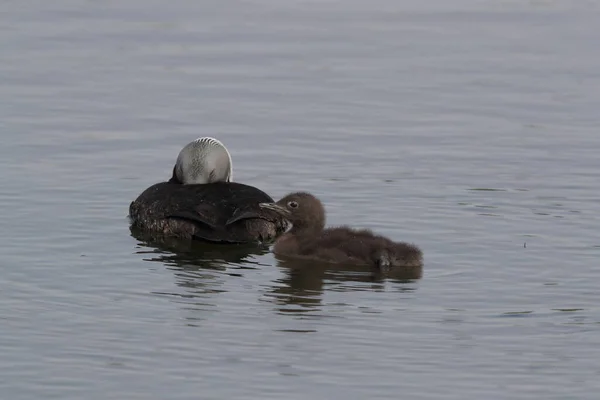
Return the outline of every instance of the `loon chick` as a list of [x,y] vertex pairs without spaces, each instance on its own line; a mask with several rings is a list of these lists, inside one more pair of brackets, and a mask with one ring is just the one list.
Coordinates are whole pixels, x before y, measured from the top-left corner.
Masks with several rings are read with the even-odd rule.
[[396,242],[365,229],[358,230],[345,226],[325,229],[325,210],[320,200],[311,194],[304,192],[295,192],[287,195],[277,202],[260,203],[261,208],[275,211],[284,217],[292,224],[292,228],[275,242],[274,253],[279,255],[310,259],[332,263],[341,263],[357,265],[368,265],[380,270],[387,270],[393,267],[420,267],[423,263],[422,251],[416,245],[400,242]]
[[216,139],[207,137],[197,139],[184,147],[179,154],[170,180],[152,185],[144,191],[130,204],[129,211],[132,227],[142,232],[163,237],[174,237],[188,239],[195,239],[212,242],[235,243],[267,242],[274,239],[286,230],[288,224],[285,218],[273,211],[262,209],[258,204],[264,202],[274,202],[269,195],[257,188],[247,185],[230,181],[232,175],[231,158],[225,146]]

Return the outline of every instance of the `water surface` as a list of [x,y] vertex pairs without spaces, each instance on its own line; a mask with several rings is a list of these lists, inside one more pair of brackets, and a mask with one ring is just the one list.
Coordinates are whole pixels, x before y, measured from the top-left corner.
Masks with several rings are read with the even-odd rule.
[[[405,396],[414,399],[595,399],[600,389],[600,316],[598,287],[600,193],[598,189],[600,101],[599,6],[592,1],[286,1],[126,1],[7,1],[0,16],[0,112],[2,181],[0,199],[2,209],[0,297],[0,394],[9,399],[331,399],[387,399]],[[129,202],[150,184],[168,179],[178,150],[189,141],[204,134],[220,138],[233,154],[234,180],[258,186],[277,198],[292,190],[307,190],[319,195],[327,206],[329,225],[348,223],[421,245],[427,261],[422,275],[372,279],[366,271],[279,263],[267,248],[229,250],[148,243],[130,235],[126,216]]]

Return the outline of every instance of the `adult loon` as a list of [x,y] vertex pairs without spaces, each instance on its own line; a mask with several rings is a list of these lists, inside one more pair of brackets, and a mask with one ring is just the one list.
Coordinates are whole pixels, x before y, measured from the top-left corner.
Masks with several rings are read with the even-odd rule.
[[174,237],[224,243],[270,242],[285,231],[288,225],[286,219],[277,212],[260,207],[259,203],[274,202],[269,195],[255,187],[231,181],[232,177],[232,163],[230,153],[219,140],[207,136],[195,140],[184,147],[179,154],[170,180],[152,185],[144,191],[130,204],[129,213],[132,227],[145,233],[161,237]]

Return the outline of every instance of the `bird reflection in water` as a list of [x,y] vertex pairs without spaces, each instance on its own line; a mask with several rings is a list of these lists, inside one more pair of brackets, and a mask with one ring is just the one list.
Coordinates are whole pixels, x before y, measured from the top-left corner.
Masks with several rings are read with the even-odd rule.
[[422,277],[422,266],[379,271],[366,266],[347,265],[326,263],[281,256],[277,256],[277,264],[284,274],[282,278],[278,279],[272,289],[267,295],[274,304],[278,305],[278,312],[285,314],[295,314],[302,315],[321,310],[323,293],[327,290],[338,291],[364,291],[368,290],[379,291],[385,290],[386,282],[391,282],[396,290],[408,292],[416,289],[414,283]]
[[241,270],[255,269],[259,267],[259,263],[252,258],[268,253],[269,249],[266,245],[249,244],[245,245],[226,245],[214,244],[197,241],[183,241],[171,238],[155,238],[131,227],[131,236],[138,240],[138,249],[135,253],[148,255],[144,260],[159,263],[165,266],[174,273],[176,279],[175,284],[184,291],[178,293],[153,291],[152,294],[166,296],[174,298],[176,302],[186,303],[196,309],[207,309],[214,308],[213,296],[228,291],[223,288],[225,281],[225,275],[232,276],[241,276]]
[[254,255],[262,255],[269,252],[269,245],[255,244],[244,244],[234,245],[216,244],[197,241],[183,241],[176,238],[155,237],[144,233],[134,228],[130,228],[131,236],[138,240],[140,245],[153,250],[147,251],[138,251],[139,254],[152,254],[156,256],[146,260],[164,263],[168,267],[196,270],[201,269],[211,269],[225,271],[227,266],[231,266],[232,263],[237,264],[240,269],[254,269],[248,265],[257,264],[249,259]]
[[[224,275],[241,277],[241,270],[274,267],[257,262],[253,258],[269,253],[268,245],[222,245],[163,238],[159,239],[150,237],[132,228],[131,235],[139,241],[137,253],[150,255],[144,260],[161,263],[174,272],[177,286],[183,289],[185,293],[175,293],[153,292],[153,294],[175,297],[177,302],[184,303],[196,309],[208,310],[214,308],[214,295],[228,291],[222,288],[225,282]],[[393,290],[407,292],[416,290],[415,282],[422,277],[422,267],[416,267],[393,269],[383,271],[364,266],[325,263],[280,256],[276,256],[277,266],[284,276],[272,282],[264,298],[276,305],[278,313],[292,315],[303,315],[320,311],[322,307],[322,297],[326,291],[383,291],[390,282],[393,286]]]

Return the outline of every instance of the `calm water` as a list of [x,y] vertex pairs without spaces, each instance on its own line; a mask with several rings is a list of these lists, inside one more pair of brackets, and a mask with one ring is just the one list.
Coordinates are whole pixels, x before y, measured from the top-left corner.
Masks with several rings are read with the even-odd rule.
[[[328,1],[125,1],[4,1],[0,18],[1,242],[0,312],[0,392],[2,399],[398,399],[596,399],[600,388],[600,245],[599,134],[600,76],[600,5],[586,0]],[[326,202],[330,224],[350,223],[421,245],[427,258],[422,278],[399,276],[372,281],[365,271],[279,264],[268,250],[152,245],[131,237],[126,216],[129,202],[149,185],[168,178],[178,151],[189,141],[204,134],[221,138],[234,156],[234,180],[258,186],[277,198],[292,190],[311,190]]]

